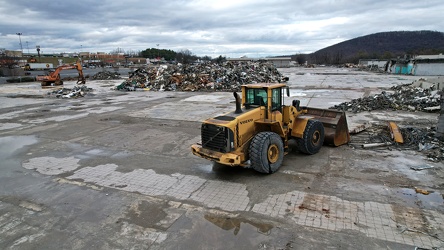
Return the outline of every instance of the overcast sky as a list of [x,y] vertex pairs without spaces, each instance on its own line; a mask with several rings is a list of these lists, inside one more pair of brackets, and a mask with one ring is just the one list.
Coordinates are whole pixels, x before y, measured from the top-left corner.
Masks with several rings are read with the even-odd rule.
[[15,33],[21,33],[23,52],[36,52],[36,45],[40,45],[42,53],[77,52],[81,51],[98,52],[110,52],[119,48],[125,51],[139,51],[149,48],[170,49],[176,51],[187,49],[198,56],[257,57],[303,53],[309,53],[346,40],[378,32],[408,30],[425,30],[444,31],[444,1],[440,0],[384,0],[347,0],[225,0],[221,1],[201,0],[102,0],[98,1],[78,0],[71,1],[43,0],[0,0],[0,47],[9,50],[20,50],[19,36]]

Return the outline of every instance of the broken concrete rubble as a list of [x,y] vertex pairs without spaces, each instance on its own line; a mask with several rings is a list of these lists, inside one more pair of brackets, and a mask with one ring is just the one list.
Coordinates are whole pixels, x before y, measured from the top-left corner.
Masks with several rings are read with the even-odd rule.
[[146,69],[138,69],[131,73],[129,78],[115,88],[117,90],[133,91],[137,89],[141,89],[159,91],[206,91],[210,90],[217,91],[239,91],[241,85],[250,83],[267,82],[283,82],[289,79],[283,76],[272,63],[262,62],[226,62],[222,64],[214,64],[184,65],[180,64],[176,65],[163,65],[156,67],[150,67]]
[[92,76],[92,79],[95,80],[104,80],[119,79],[121,78],[119,73],[115,72],[105,71],[101,71]]
[[88,92],[92,92],[94,90],[84,85],[76,85],[78,86],[74,86],[72,89],[68,88],[64,88],[58,89],[48,93],[48,95],[52,95],[58,98],[73,98],[84,97]]
[[394,110],[417,111],[436,112],[440,110],[440,96],[434,85],[427,88],[416,87],[411,84],[394,86],[390,89],[395,93],[390,93],[383,91],[381,94],[355,99],[349,102],[345,102],[331,107],[331,109],[335,109],[343,111],[349,111],[356,113],[364,111],[381,110]]

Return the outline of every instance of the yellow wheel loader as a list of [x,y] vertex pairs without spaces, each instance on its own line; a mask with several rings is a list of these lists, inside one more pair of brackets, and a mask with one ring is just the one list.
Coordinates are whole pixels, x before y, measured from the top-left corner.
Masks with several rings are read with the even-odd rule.
[[275,173],[282,164],[284,155],[288,152],[290,139],[296,139],[298,150],[306,154],[316,154],[324,144],[336,146],[348,143],[350,139],[345,113],[339,111],[305,107],[300,106],[299,100],[293,100],[291,105],[284,105],[284,92],[289,96],[289,89],[285,84],[277,83],[260,83],[242,85],[242,98],[235,92],[233,93],[236,100],[236,109],[226,114],[205,120],[201,127],[201,144],[195,144],[191,146],[192,153],[200,157],[230,166],[250,166],[255,170],[262,173]]

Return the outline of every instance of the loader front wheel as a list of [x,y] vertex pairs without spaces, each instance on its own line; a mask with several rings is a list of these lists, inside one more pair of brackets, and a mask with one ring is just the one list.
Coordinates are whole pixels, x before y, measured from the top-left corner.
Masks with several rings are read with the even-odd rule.
[[303,134],[303,137],[297,139],[298,149],[303,153],[311,155],[314,154],[318,153],[322,146],[324,141],[324,128],[323,124],[319,121],[315,120],[308,120],[306,127]]
[[263,173],[268,173],[268,174],[276,172],[281,165],[283,161],[284,152],[284,148],[283,143],[281,137],[277,134],[273,132],[260,132],[253,138],[250,144],[249,151],[250,160],[252,168],[257,171]]

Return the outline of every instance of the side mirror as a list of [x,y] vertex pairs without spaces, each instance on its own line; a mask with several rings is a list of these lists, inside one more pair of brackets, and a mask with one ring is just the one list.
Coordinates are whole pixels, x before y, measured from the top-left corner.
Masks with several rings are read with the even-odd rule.
[[290,97],[290,90],[288,85],[286,88],[286,91],[287,97]]

